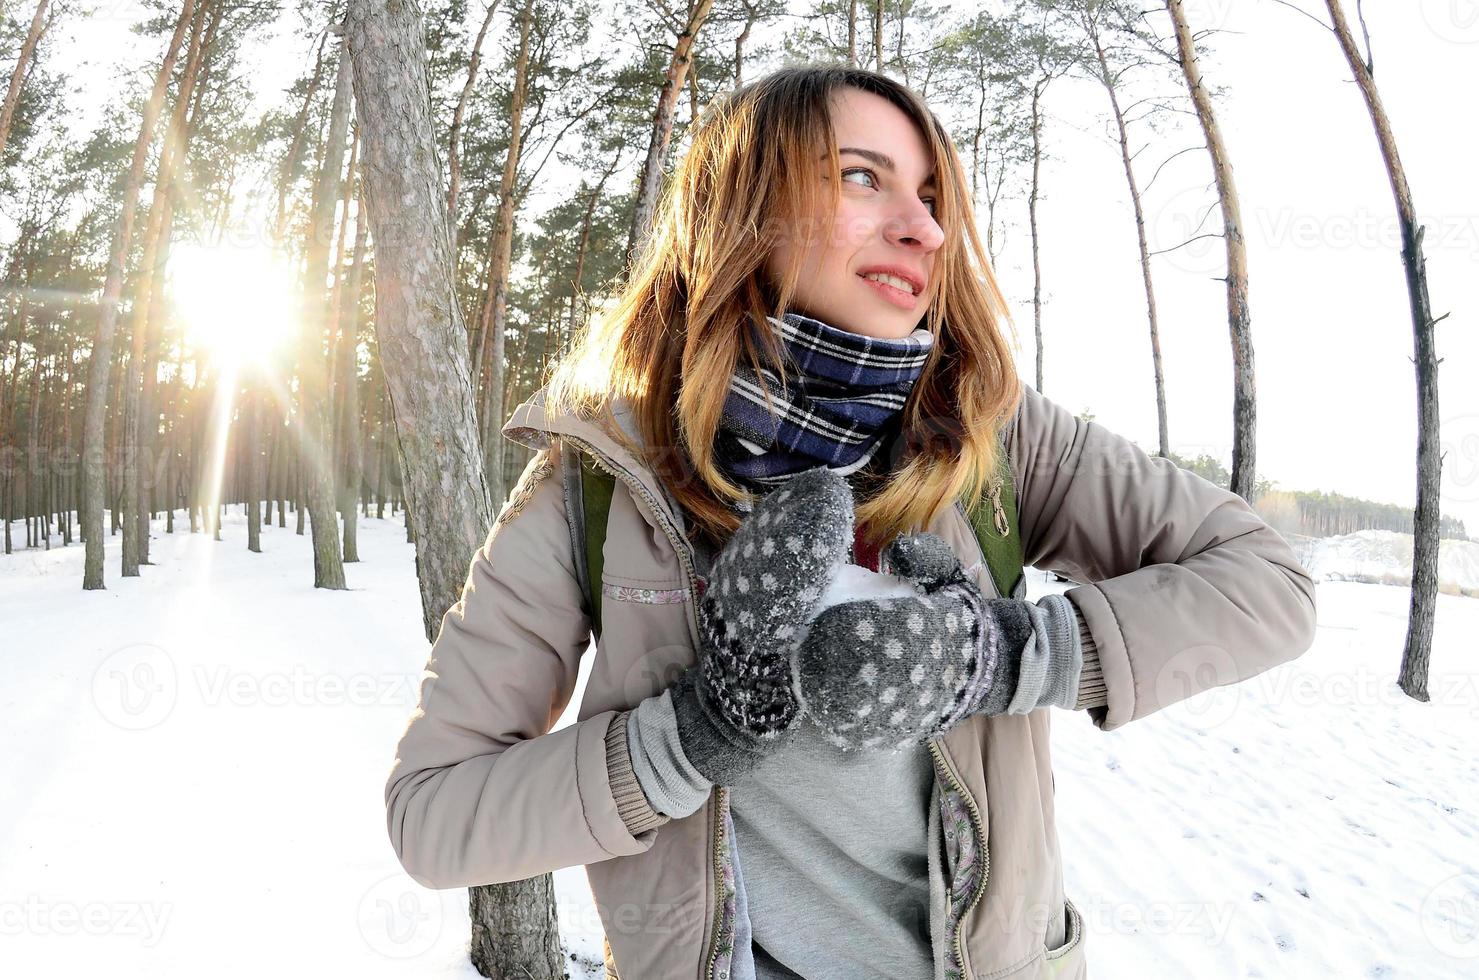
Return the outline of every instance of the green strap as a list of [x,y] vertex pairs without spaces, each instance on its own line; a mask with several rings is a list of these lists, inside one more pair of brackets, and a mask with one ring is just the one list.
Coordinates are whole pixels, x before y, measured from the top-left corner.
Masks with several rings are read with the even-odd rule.
[[583,500],[587,575],[590,591],[590,611],[593,632],[599,637],[601,627],[602,577],[607,520],[614,487],[615,477],[597,468],[585,453],[580,453],[582,493]]
[[1023,581],[1024,556],[1020,539],[1014,481],[1009,460],[1003,447],[1000,457],[1001,463],[997,477],[989,484],[987,493],[969,515],[987,566],[1002,598],[1014,598]]

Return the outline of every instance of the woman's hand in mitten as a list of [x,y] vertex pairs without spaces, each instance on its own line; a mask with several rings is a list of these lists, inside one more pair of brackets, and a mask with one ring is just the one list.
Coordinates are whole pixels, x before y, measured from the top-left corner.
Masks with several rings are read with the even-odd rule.
[[931,533],[899,537],[883,552],[894,573],[913,582],[919,594],[911,597],[858,600],[831,606],[817,616],[796,653],[796,689],[805,711],[837,746],[848,748],[903,748],[940,734],[974,713],[1003,713],[1012,694],[1009,679],[998,675],[1004,652],[1020,651],[1033,632],[1030,604],[1022,600],[988,599],[965,575],[947,543]]
[[698,610],[701,639],[700,660],[675,682],[672,695],[680,741],[689,762],[711,782],[727,786],[785,741],[800,713],[791,685],[791,652],[803,626],[814,611],[836,568],[846,561],[853,539],[853,497],[844,478],[822,466],[798,474],[760,498],[713,562]]

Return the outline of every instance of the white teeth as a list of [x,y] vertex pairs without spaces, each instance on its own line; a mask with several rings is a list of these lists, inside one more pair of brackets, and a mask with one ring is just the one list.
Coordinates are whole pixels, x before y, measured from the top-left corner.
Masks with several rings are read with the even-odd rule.
[[887,284],[911,294],[915,294],[915,289],[913,285],[907,281],[898,277],[880,273],[868,273],[863,275],[863,278]]

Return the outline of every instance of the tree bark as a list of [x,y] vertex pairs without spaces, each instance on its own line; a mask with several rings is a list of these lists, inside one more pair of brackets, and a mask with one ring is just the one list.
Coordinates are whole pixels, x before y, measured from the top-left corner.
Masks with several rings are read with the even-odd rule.
[[328,38],[327,32],[318,49],[314,70],[306,90],[302,104],[293,126],[293,140],[283,164],[279,185],[279,192],[274,234],[277,241],[282,241],[285,234],[287,197],[292,174],[300,158],[309,112],[321,81],[324,54]]
[[1424,227],[1418,224],[1416,209],[1394,135],[1376,84],[1369,56],[1361,59],[1339,0],[1326,0],[1335,34],[1369,111],[1389,178],[1401,228],[1403,264],[1413,325],[1418,417],[1417,482],[1413,528],[1414,546],[1408,627],[1397,685],[1418,702],[1431,700],[1427,689],[1438,580],[1441,469],[1438,370],[1442,359],[1436,356],[1435,327],[1440,319],[1432,316],[1423,248]]
[[12,73],[5,99],[0,106],[0,157],[4,154],[16,109],[19,103],[24,82],[28,75],[32,60],[47,23],[46,13],[50,0],[39,0],[38,4]]
[[1042,276],[1040,250],[1040,231],[1038,221],[1038,205],[1041,183],[1042,139],[1042,112],[1041,101],[1045,82],[1040,78],[1034,81],[1031,104],[1032,171],[1028,202],[1033,274],[1033,304],[1035,347],[1035,371],[1036,387],[1040,394],[1044,392],[1044,350],[1042,326]]
[[143,473],[153,471],[143,450],[144,426],[141,413],[151,311],[158,260],[169,219],[169,196],[175,166],[184,153],[184,126],[202,56],[206,17],[211,0],[202,0],[193,19],[187,55],[180,78],[173,112],[167,125],[155,178],[155,192],[149,210],[140,265],[136,276],[131,318],[131,350],[123,390],[123,494],[121,576],[136,577],[143,559],[141,542],[147,540],[149,525],[147,504],[144,500]]
[[873,42],[875,58],[874,70],[879,73],[883,72],[884,61],[883,56],[883,33],[884,11],[884,0],[874,0],[873,35]]
[[474,90],[477,76],[480,68],[482,47],[501,0],[491,1],[471,50],[467,76],[454,112],[449,138],[449,162],[450,180],[447,203],[450,242],[452,251],[455,257],[458,237],[457,204],[461,181],[461,132],[467,106]]
[[520,18],[520,37],[511,102],[510,137],[500,181],[498,209],[489,262],[489,286],[483,311],[480,345],[482,352],[482,373],[487,379],[482,391],[480,419],[486,481],[493,501],[501,502],[506,496],[502,476],[502,416],[505,340],[507,321],[507,292],[515,209],[514,192],[522,145],[523,115],[526,100],[529,65],[529,41],[533,16],[533,0],[526,0]]
[[1239,198],[1230,161],[1210,97],[1202,82],[1192,34],[1183,7],[1183,0],[1165,0],[1171,16],[1183,73],[1200,123],[1204,132],[1219,194],[1224,229],[1223,234],[1227,260],[1226,289],[1234,374],[1234,433],[1230,489],[1251,504],[1255,502],[1256,404],[1255,374],[1248,299],[1248,269]]
[[246,449],[247,457],[244,493],[246,508],[248,538],[247,549],[254,553],[260,553],[261,512],[259,498],[263,475],[262,470],[261,427],[265,385],[259,385],[256,390],[249,394],[245,408],[247,415]]
[[103,434],[114,340],[125,267],[132,238],[134,218],[146,160],[167,87],[184,34],[193,17],[195,0],[185,0],[144,111],[129,171],[124,181],[123,198],[113,237],[99,311],[97,329],[91,357],[83,442],[83,498],[82,531],[85,538],[84,590],[104,589],[102,513],[106,489]]
[[712,7],[713,0],[691,0],[688,19],[682,31],[678,34],[659,95],[653,119],[652,133],[640,178],[627,243],[627,267],[631,265],[649,230],[662,182],[662,162],[672,131],[675,107],[691,62],[693,45]]
[[341,314],[341,333],[339,379],[340,397],[338,401],[340,438],[339,443],[343,448],[343,478],[340,482],[344,562],[357,562],[357,510],[362,484],[362,457],[360,431],[360,406],[358,392],[357,353],[364,260],[368,235],[368,226],[361,192],[360,204],[355,219],[355,240],[345,308]]
[[[469,557],[483,544],[494,514],[487,484],[464,324],[455,296],[445,197],[430,111],[422,19],[417,4],[403,0],[349,0],[346,37],[352,54],[363,147],[365,202],[375,246],[376,333],[382,367],[400,446],[408,535],[415,537],[425,636],[433,641],[445,611],[459,600]],[[490,930],[487,923],[547,922],[553,914],[552,877],[546,873],[528,880],[471,889],[474,918],[471,954],[479,970],[487,976],[561,977],[565,972],[558,934],[552,927],[534,934],[504,926]]]
[[306,256],[303,292],[303,330],[298,369],[299,454],[303,478],[303,497],[311,527],[315,588],[346,589],[333,488],[333,460],[332,433],[325,420],[327,377],[324,341],[330,306],[327,283],[330,246],[333,240],[351,101],[351,69],[349,56],[341,42],[338,72],[323,160],[318,176]]
[[[1146,298],[1156,396],[1160,447],[1159,453],[1163,458],[1169,454],[1168,420],[1156,305],[1143,205],[1132,161],[1125,118],[1119,102],[1116,80],[1108,64],[1095,12],[1091,10],[1083,15],[1083,23],[1097,60],[1101,82],[1108,96],[1116,126],[1124,171],[1133,207],[1144,289]],[[1246,354],[1251,365],[1251,347]],[[1239,354],[1235,351],[1235,365]]]

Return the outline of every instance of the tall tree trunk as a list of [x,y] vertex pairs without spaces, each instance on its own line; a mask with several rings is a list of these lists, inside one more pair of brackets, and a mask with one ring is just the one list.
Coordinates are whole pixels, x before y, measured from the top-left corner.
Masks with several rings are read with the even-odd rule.
[[877,72],[882,73],[884,64],[883,51],[884,0],[874,0],[873,21],[873,45],[875,57],[875,65],[873,69]]
[[15,64],[4,101],[0,106],[0,157],[4,154],[16,109],[19,103],[24,82],[28,75],[35,52],[47,24],[46,13],[50,0],[39,0],[31,23]]
[[356,213],[355,240],[345,308],[341,314],[341,333],[339,379],[341,395],[338,400],[340,438],[338,444],[343,447],[343,478],[340,482],[344,562],[357,562],[357,509],[362,483],[362,468],[358,387],[357,358],[364,259],[367,244],[368,228],[361,189],[360,205]]
[[1183,7],[1183,0],[1165,0],[1172,20],[1183,72],[1200,122],[1204,132],[1218,190],[1224,228],[1223,235],[1227,258],[1226,289],[1231,343],[1234,365],[1234,432],[1230,489],[1251,504],[1254,500],[1256,478],[1253,465],[1256,449],[1256,408],[1254,363],[1248,300],[1248,268],[1239,199],[1231,165],[1209,94],[1202,83],[1192,34]]
[[108,398],[109,379],[120,298],[143,171],[168,84],[184,34],[193,17],[195,0],[185,0],[144,111],[129,171],[124,181],[123,198],[113,237],[100,306],[96,336],[91,357],[83,443],[84,503],[81,521],[85,544],[84,590],[104,589],[102,518],[105,490],[103,426]]
[[314,98],[320,85],[329,32],[326,32],[318,48],[314,70],[306,90],[303,101],[293,126],[293,141],[285,158],[280,175],[278,200],[274,231],[275,238],[279,243],[283,241],[286,230],[287,197],[293,171],[297,167],[307,129],[307,122]]
[[[1156,395],[1160,447],[1159,453],[1163,458],[1169,454],[1168,422],[1164,381],[1159,339],[1158,320],[1142,199],[1134,171],[1125,118],[1119,102],[1116,77],[1109,67],[1095,11],[1083,15],[1083,24],[1094,50],[1102,83],[1108,96],[1116,126],[1123,166],[1134,212],[1143,283],[1146,298]],[[1246,352],[1250,368],[1252,353],[1250,347]],[[1235,373],[1237,369],[1238,356],[1235,350]],[[1251,387],[1251,372],[1248,383]]]
[[507,319],[507,285],[510,267],[515,205],[514,194],[522,146],[523,118],[528,84],[530,35],[533,17],[533,0],[526,0],[520,18],[520,37],[510,109],[510,137],[500,181],[497,217],[491,247],[489,276],[490,282],[482,317],[483,370],[487,379],[482,395],[482,410],[479,414],[482,435],[485,478],[493,500],[501,502],[505,496],[501,465],[503,440],[501,430],[503,420],[504,354]]
[[259,496],[262,479],[261,423],[266,385],[254,378],[257,382],[247,394],[244,408],[247,416],[245,483],[243,495],[245,499],[248,537],[247,548],[254,553],[260,553],[261,510],[259,504]]
[[315,588],[346,589],[333,488],[333,446],[325,416],[327,385],[324,337],[328,323],[329,300],[327,284],[330,246],[333,240],[351,101],[351,59],[341,42],[337,78],[323,160],[316,187],[305,266],[303,293],[303,332],[299,356],[299,453],[302,470],[303,496],[311,526]]
[[[493,518],[461,314],[456,301],[443,187],[431,116],[422,20],[417,5],[399,0],[349,0],[346,37],[353,55],[359,117],[364,145],[365,202],[376,247],[376,337],[401,452],[408,535],[414,527],[425,636],[433,641],[445,612],[459,600],[469,557],[482,545]],[[528,880],[471,888],[474,965],[487,977],[561,977],[565,971],[558,933],[553,926],[555,908],[551,874],[542,874]]]
[[500,0],[491,0],[471,50],[467,76],[455,109],[449,135],[449,162],[450,182],[447,200],[449,239],[453,254],[456,254],[458,233],[457,204],[461,181],[461,132],[466,109],[474,89],[481,62],[481,52],[484,41],[499,6]]
[[733,87],[738,90],[743,84],[744,49],[757,17],[755,5],[747,0],[741,0],[747,14],[743,28],[736,38],[735,43],[734,79]]
[[[148,310],[147,335],[140,406],[139,446],[142,459],[151,460],[159,426],[159,413],[155,405],[160,343],[164,323],[163,282],[170,252],[172,236],[172,220],[181,196],[179,173],[192,136],[200,119],[210,71],[215,38],[223,11],[221,4],[212,2],[209,22],[202,41],[198,73],[191,75],[191,90],[188,94],[182,89],[179,103],[190,102],[189,116],[182,124],[176,121],[167,132],[165,150],[169,151],[173,162],[169,166],[155,249],[157,254],[152,273],[153,289]],[[141,563],[149,564],[148,518],[146,509],[142,518],[138,554]],[[166,469],[162,457],[154,466],[155,480],[148,486],[168,486],[159,475]],[[145,472],[141,470],[139,495],[142,500],[149,487],[144,486]],[[170,515],[166,518],[167,528],[172,531],[172,502],[165,502]]]
[[343,343],[342,305],[345,292],[345,279],[349,273],[347,262],[347,237],[350,224],[359,146],[358,128],[353,126],[353,131],[347,177],[342,183],[341,209],[342,213],[337,222],[336,238],[327,330],[330,352],[327,370],[326,413],[332,431],[328,441],[336,450],[333,482],[337,492],[340,470],[338,465],[340,442],[340,433],[338,428],[340,392],[340,359]]
[[645,239],[650,226],[661,186],[662,162],[672,131],[676,102],[683,88],[692,57],[693,45],[712,7],[713,0],[690,0],[688,20],[682,32],[678,35],[659,95],[646,157],[640,177],[635,206],[633,210],[627,246],[626,261],[629,268]]
[[607,182],[619,165],[624,147],[618,146],[610,164],[603,172],[600,180],[589,196],[582,218],[581,233],[577,248],[576,259],[572,283],[570,315],[568,325],[560,342],[560,351],[564,352],[567,342],[574,334],[577,321],[576,310],[583,296],[582,284],[586,257],[588,253],[592,227],[594,211]]
[[855,69],[858,65],[857,35],[857,23],[858,0],[849,0],[847,20],[848,40],[848,55],[847,66]]
[[1441,359],[1436,356],[1435,326],[1444,317],[1432,317],[1423,247],[1424,227],[1418,224],[1417,213],[1391,125],[1377,88],[1369,48],[1365,60],[1359,54],[1339,0],[1326,0],[1335,34],[1368,108],[1389,178],[1402,234],[1402,257],[1414,334],[1414,355],[1419,423],[1418,432],[1416,507],[1413,519],[1414,549],[1408,627],[1398,681],[1400,688],[1416,701],[1429,701],[1428,678],[1438,582],[1441,468],[1438,375]]
[[1040,78],[1034,81],[1031,105],[1032,174],[1028,202],[1033,274],[1033,303],[1035,346],[1035,371],[1036,389],[1043,394],[1044,376],[1044,360],[1042,322],[1042,276],[1040,250],[1040,233],[1038,221],[1038,205],[1041,181],[1042,142],[1041,135],[1043,120],[1041,101],[1045,81]]
[[141,395],[144,386],[149,323],[157,261],[170,206],[169,195],[177,156],[183,156],[184,123],[201,60],[205,21],[211,0],[204,0],[196,10],[173,111],[165,131],[144,238],[144,247],[137,276],[131,313],[131,352],[123,387],[123,494],[121,576],[138,577],[141,558],[140,540],[146,540],[149,528],[147,506],[143,504],[143,474],[151,469],[141,450],[143,431]]

